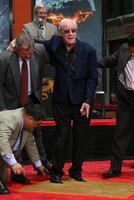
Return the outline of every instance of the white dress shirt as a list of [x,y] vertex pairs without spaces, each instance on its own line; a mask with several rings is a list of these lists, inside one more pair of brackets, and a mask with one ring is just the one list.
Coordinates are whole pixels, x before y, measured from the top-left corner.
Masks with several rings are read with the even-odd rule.
[[129,90],[134,91],[134,57],[130,57],[132,58],[127,62],[124,72],[125,70],[125,80],[126,84],[125,82],[125,88]]

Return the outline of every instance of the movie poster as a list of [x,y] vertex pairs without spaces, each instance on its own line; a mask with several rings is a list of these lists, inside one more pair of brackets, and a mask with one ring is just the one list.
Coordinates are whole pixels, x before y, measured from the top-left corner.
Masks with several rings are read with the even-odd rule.
[[8,44],[10,40],[10,1],[8,0],[3,0],[5,1],[0,1],[0,52],[1,52],[6,49]]
[[[103,29],[102,22],[102,1],[100,0],[36,0],[36,4],[44,4],[47,6],[48,10],[48,14],[47,19],[49,22],[54,24],[58,26],[59,22],[64,18],[66,17],[70,18],[75,19],[78,25],[78,39],[89,43],[96,49],[98,58],[102,56],[102,42],[103,32],[102,27]],[[53,67],[45,70],[45,77],[43,78],[42,97],[47,113],[47,117],[51,119],[52,113],[52,103],[51,105],[52,98],[54,79],[54,69]],[[100,72],[99,70],[99,83],[98,90],[101,90],[102,86],[101,70]]]
[[48,20],[52,23],[58,25],[58,24],[62,18],[67,17],[72,18],[76,20],[78,24],[78,39],[88,42],[95,48],[96,48],[98,57],[100,57],[102,53],[102,32],[103,34],[102,25],[102,1],[100,0],[36,0],[36,4],[44,3],[48,8],[49,12],[48,13]]

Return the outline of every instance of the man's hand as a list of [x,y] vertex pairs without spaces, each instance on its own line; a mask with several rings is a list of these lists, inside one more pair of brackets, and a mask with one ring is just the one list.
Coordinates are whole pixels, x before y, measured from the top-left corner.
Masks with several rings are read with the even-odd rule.
[[16,39],[12,40],[7,48],[8,51],[14,52],[15,50],[16,44],[15,46],[16,42]]
[[89,115],[90,105],[87,103],[83,103],[80,110],[82,116],[86,116],[88,119]]
[[117,102],[117,97],[115,93],[111,93],[111,98],[114,104],[115,103]]
[[21,164],[17,163],[11,166],[12,171],[17,175],[20,174],[25,174],[24,171],[24,169]]
[[37,169],[44,175],[47,173],[48,175],[48,170],[42,165]]

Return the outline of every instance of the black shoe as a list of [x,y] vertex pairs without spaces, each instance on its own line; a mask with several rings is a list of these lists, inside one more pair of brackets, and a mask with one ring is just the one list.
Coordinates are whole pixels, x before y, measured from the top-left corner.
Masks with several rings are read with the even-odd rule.
[[103,176],[102,174],[103,178],[107,178],[105,179],[117,177],[121,175],[121,172],[119,171],[109,170],[108,172],[104,173],[103,172]]
[[[42,161],[42,163],[46,169],[48,170],[48,174],[51,174],[52,171],[52,168],[50,164],[49,161],[46,160],[46,161]],[[37,172],[38,173],[38,172]],[[39,175],[39,174],[38,175]],[[40,174],[41,175],[41,174]]]
[[37,175],[39,176],[43,176],[44,174],[39,170],[37,170]]
[[5,195],[10,194],[10,192],[4,182],[0,180],[0,195]]
[[61,179],[61,176],[53,174],[51,177],[50,182],[53,183],[58,183],[62,184],[63,183]]
[[11,181],[12,180],[14,182],[24,184],[26,185],[31,184],[31,181],[25,177],[25,176],[21,174],[22,175],[14,175],[16,174],[12,175]]
[[81,182],[85,182],[87,181],[83,179],[80,174],[70,173],[69,172],[69,176],[77,181]]

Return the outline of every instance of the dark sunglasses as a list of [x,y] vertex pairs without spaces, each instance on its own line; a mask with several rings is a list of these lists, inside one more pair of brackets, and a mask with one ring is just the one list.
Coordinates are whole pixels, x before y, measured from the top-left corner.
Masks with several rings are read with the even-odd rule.
[[77,29],[68,29],[64,30],[64,32],[65,34],[69,34],[70,32],[75,33],[76,33]]

